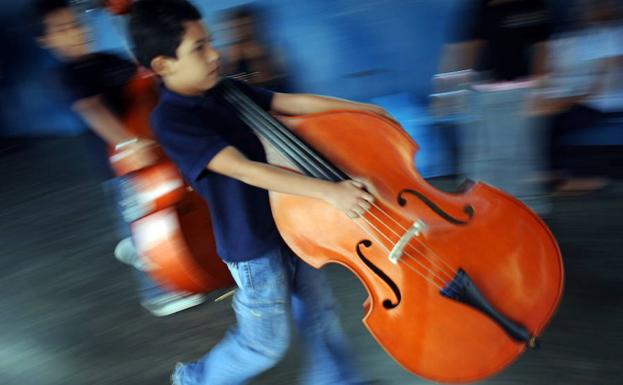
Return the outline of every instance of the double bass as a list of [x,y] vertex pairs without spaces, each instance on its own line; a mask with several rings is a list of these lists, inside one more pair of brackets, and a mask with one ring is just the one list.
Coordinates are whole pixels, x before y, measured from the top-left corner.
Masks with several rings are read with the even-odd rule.
[[470,182],[459,192],[451,194],[434,189],[418,174],[413,160],[418,147],[398,124],[384,117],[362,111],[337,111],[287,118],[287,127],[253,103],[249,97],[230,80],[222,80],[224,96],[243,120],[265,141],[288,160],[287,166],[308,176],[336,182],[352,179],[363,181],[375,199],[370,211],[355,220],[320,200],[271,192],[270,201],[277,226],[284,240],[297,255],[316,268],[332,263],[340,264],[353,272],[367,290],[363,322],[375,339],[393,359],[412,373],[436,382],[459,383],[478,381],[500,372],[528,349],[538,346],[538,338],[556,311],[562,295],[564,277],[562,259],[556,240],[544,222],[520,201],[487,184]]
[[[202,198],[186,183],[175,166],[160,149],[155,147],[158,161],[151,165],[137,169],[132,159],[132,153],[123,150],[110,152],[110,162],[117,175],[121,178],[123,215],[130,224],[134,242],[148,272],[156,281],[173,290],[195,293],[206,293],[214,290],[233,286],[234,282],[228,269],[217,254],[211,221],[209,208]],[[158,100],[154,75],[146,70],[140,69],[124,88],[123,101],[127,111],[122,121],[127,130],[138,137],[153,138],[148,117]]]
[[[137,168],[130,152],[110,150],[110,164],[122,181],[122,204],[125,218],[130,224],[132,236],[143,265],[157,282],[173,290],[194,293],[207,293],[215,290],[234,286],[234,281],[227,267],[217,255],[209,208],[205,202],[185,181],[177,169],[160,148],[156,147],[154,151],[159,160],[153,165]],[[127,111],[122,118],[122,122],[128,131],[137,137],[154,139],[148,117],[158,101],[155,75],[140,67],[137,73],[123,89],[123,103]],[[133,0],[104,0],[103,5],[110,13],[121,17],[129,11]]]

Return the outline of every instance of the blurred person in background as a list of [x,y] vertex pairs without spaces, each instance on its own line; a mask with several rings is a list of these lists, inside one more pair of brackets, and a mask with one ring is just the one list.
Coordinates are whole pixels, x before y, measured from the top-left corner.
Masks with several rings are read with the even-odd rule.
[[267,45],[262,36],[260,12],[253,5],[243,5],[224,12],[222,17],[227,31],[230,37],[230,42],[225,50],[224,69],[225,74],[248,82],[257,86],[280,92],[289,92],[285,67],[278,58],[274,51]]
[[466,23],[455,24],[453,28],[454,42],[447,45],[440,67],[442,72],[470,69],[476,70],[482,77],[492,81],[510,81],[543,75],[545,71],[545,64],[548,40],[552,32],[553,23],[545,0],[476,0],[465,15],[460,19],[467,19]]
[[[36,20],[38,28],[37,40],[40,46],[50,51],[60,63],[58,70],[62,82],[69,92],[73,109],[87,124],[94,134],[89,139],[92,146],[92,156],[104,178],[109,180],[106,184],[118,201],[120,194],[119,179],[115,178],[108,164],[107,146],[132,153],[138,167],[151,164],[155,159],[152,141],[135,137],[126,130],[119,118],[125,112],[121,96],[125,85],[137,73],[137,65],[114,54],[99,52],[92,52],[88,30],[66,0],[41,0],[36,5]],[[114,253],[118,260],[135,267],[141,305],[156,316],[168,315],[202,303],[204,296],[169,292],[160,287],[143,271],[144,267],[131,239],[129,227],[121,218],[119,213],[118,224],[122,239],[116,247]]]
[[540,114],[551,116],[548,146],[549,156],[549,170],[547,178],[556,182],[556,190],[560,192],[587,192],[599,189],[608,184],[608,179],[602,175],[604,168],[594,156],[584,156],[580,153],[565,154],[563,140],[566,135],[591,130],[610,119],[623,117],[623,15],[621,3],[616,0],[579,0],[572,15],[572,30],[557,36],[551,43],[549,58],[551,74],[547,83],[547,90],[538,101]]
[[434,115],[443,115],[446,104],[442,103],[445,96],[451,97],[457,92],[447,92],[449,83],[460,83],[460,87],[469,91],[468,99],[462,103],[469,118],[460,122],[460,136],[459,155],[461,171],[468,178],[486,182],[502,189],[520,199],[538,213],[545,214],[549,211],[541,185],[534,182],[542,156],[539,122],[525,114],[532,92],[539,86],[544,78],[547,46],[553,27],[549,9],[545,0],[479,0],[474,2],[471,11],[461,15],[460,21],[452,25],[459,33],[458,39],[446,46],[440,65],[440,74],[436,75],[434,80],[437,91],[432,107]]

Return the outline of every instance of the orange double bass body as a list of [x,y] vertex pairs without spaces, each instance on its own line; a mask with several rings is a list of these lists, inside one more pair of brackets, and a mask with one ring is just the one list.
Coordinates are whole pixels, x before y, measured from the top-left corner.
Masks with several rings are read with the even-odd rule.
[[[504,369],[529,347],[534,345],[556,310],[563,292],[563,264],[556,240],[540,218],[518,200],[501,191],[483,183],[470,184],[461,193],[449,194],[433,188],[417,173],[413,160],[418,146],[397,124],[388,119],[367,112],[335,111],[290,119],[286,131],[275,128],[268,117],[254,116],[257,132],[289,157],[299,170],[311,176],[337,181],[350,178],[364,181],[376,199],[373,208],[361,218],[354,220],[320,200],[270,192],[273,214],[282,237],[298,256],[317,268],[329,263],[338,263],[350,269],[364,285],[369,295],[365,305],[364,324],[387,353],[408,370],[424,378],[439,382],[462,383],[484,379]],[[248,118],[253,110],[239,94],[229,100]],[[287,131],[293,132],[305,145],[296,145],[297,139],[288,139]]]
[[[155,149],[160,159],[155,164],[139,169],[133,168],[132,155],[122,151],[111,154],[111,163],[117,175],[123,176],[123,187],[126,204],[130,205],[131,229],[134,242],[152,277],[165,286],[174,290],[196,293],[206,293],[221,288],[233,286],[234,282],[229,271],[217,254],[211,221],[209,208],[200,196],[187,185],[173,163],[159,149]],[[149,122],[149,115],[158,101],[154,75],[144,70],[140,70],[124,89],[124,104],[128,112],[122,119],[127,130],[138,137],[153,138]]]
[[[330,162],[352,178],[368,181],[377,202],[364,219],[353,220],[321,201],[272,193],[271,200],[277,225],[288,245],[301,257],[317,268],[329,262],[343,264],[356,274],[369,292],[364,323],[383,348],[405,368],[423,377],[440,382],[468,382],[483,379],[503,369],[517,358],[532,341],[522,342],[510,337],[499,324],[479,310],[441,294],[441,290],[451,283],[461,269],[467,273],[482,294],[499,312],[527,329],[531,339],[539,335],[556,310],[563,290],[563,268],[560,253],[554,237],[541,219],[519,201],[487,184],[475,183],[459,195],[447,194],[434,189],[416,172],[413,161],[417,146],[400,127],[386,119],[363,112],[336,112],[301,118],[293,127],[295,133]],[[412,228],[421,228],[407,243],[397,261],[391,261],[389,254]]]

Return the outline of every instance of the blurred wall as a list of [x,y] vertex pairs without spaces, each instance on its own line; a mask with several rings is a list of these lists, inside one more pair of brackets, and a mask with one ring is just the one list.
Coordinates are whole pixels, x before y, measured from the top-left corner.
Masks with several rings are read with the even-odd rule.
[[[424,99],[429,89],[429,80],[435,69],[448,17],[462,0],[317,0],[312,2],[299,0],[264,0],[256,1],[266,11],[267,37],[288,65],[295,89],[361,100],[407,90]],[[12,48],[2,47],[3,79],[0,84],[2,101],[0,136],[72,134],[85,130],[83,124],[71,114],[66,105],[63,92],[53,75],[54,60],[33,43],[32,28],[27,24],[28,7],[32,0],[16,2],[0,2],[3,42],[11,41]],[[86,19],[92,27],[99,49],[124,51],[119,24],[103,11],[88,13]],[[251,2],[230,0],[192,0],[202,10],[215,36],[217,45],[223,44],[227,38],[218,22],[219,12],[230,7]]]
[[[247,3],[257,3],[265,12],[267,38],[287,64],[295,90],[324,94],[360,100],[371,100],[395,94],[415,105],[424,105],[430,90],[430,78],[435,72],[442,45],[451,29],[449,23],[461,22],[461,11],[475,0],[281,0],[192,0],[203,12],[208,25],[213,32],[216,46],[224,45],[227,37],[219,23],[218,13],[228,8]],[[54,60],[34,43],[31,25],[27,22],[28,9],[33,0],[0,2],[0,41],[2,54],[0,64],[0,136],[64,135],[82,132],[85,128],[82,122],[73,115],[67,105],[64,93],[53,74]],[[93,11],[84,17],[92,27],[98,49],[124,51],[122,20],[114,19],[104,11]],[[565,0],[555,0],[556,8],[564,9]]]

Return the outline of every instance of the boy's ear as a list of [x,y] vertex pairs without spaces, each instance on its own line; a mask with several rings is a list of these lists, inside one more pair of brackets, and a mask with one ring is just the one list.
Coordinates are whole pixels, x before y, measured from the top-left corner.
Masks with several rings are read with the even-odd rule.
[[161,76],[165,76],[171,74],[173,67],[174,61],[175,59],[161,55],[154,58],[151,62],[151,69],[157,74]]

